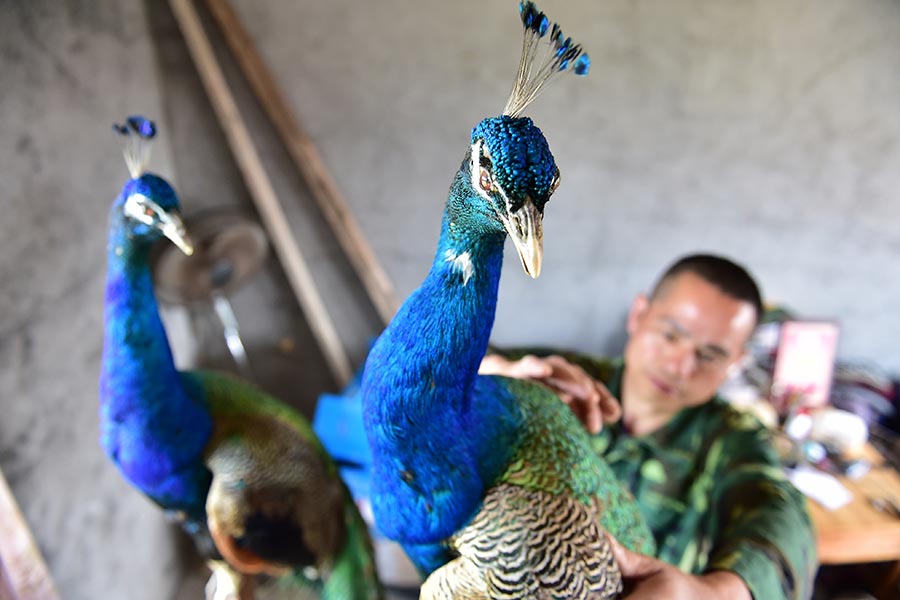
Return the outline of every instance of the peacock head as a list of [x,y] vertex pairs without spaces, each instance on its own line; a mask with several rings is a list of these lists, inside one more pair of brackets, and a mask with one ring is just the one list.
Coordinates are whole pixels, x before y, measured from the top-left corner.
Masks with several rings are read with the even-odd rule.
[[559,183],[559,172],[546,139],[530,118],[503,116],[485,119],[473,129],[468,165],[472,188],[488,210],[482,211],[502,226],[513,242],[526,273],[535,278],[540,274],[542,255],[542,222],[544,207]]
[[167,238],[186,254],[190,256],[193,252],[193,245],[187,233],[180,211],[180,207],[177,195],[169,183],[157,175],[144,171],[149,155],[150,141],[155,137],[156,129],[153,122],[140,116],[132,116],[127,118],[124,124],[114,124],[114,129],[125,138],[125,160],[132,178],[125,185],[116,204],[122,212],[130,238],[151,243],[162,237]]
[[535,278],[540,274],[543,242],[542,222],[545,205],[560,183],[559,170],[543,134],[530,118],[521,116],[522,112],[540,93],[548,81],[560,73],[571,72],[582,76],[588,73],[590,66],[589,56],[570,38],[564,38],[560,26],[552,22],[531,2],[520,2],[520,14],[524,30],[523,47],[516,79],[502,116],[482,120],[473,130],[468,165],[471,177],[471,185],[480,200],[512,239],[526,273]]

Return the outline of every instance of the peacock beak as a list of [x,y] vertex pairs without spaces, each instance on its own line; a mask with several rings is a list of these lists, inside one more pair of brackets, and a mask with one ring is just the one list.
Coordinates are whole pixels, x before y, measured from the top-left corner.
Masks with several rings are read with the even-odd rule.
[[162,221],[160,225],[160,231],[181,250],[185,254],[189,256],[193,254],[194,248],[183,221],[180,215],[173,211],[169,211],[162,215]]
[[526,196],[523,206],[503,220],[505,228],[512,239],[526,273],[536,279],[540,274],[542,262],[542,244],[543,240],[542,225],[542,215],[531,198]]

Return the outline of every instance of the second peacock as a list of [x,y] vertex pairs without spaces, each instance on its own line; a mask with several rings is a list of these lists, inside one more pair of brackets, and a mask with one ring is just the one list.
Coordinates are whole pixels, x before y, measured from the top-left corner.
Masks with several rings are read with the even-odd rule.
[[592,450],[587,435],[570,411],[550,392],[537,384],[477,374],[493,325],[505,237],[511,237],[526,272],[536,278],[541,269],[543,211],[559,182],[559,172],[544,135],[522,112],[550,77],[562,72],[588,73],[588,55],[530,2],[520,5],[525,38],[518,75],[503,115],[483,120],[474,128],[469,147],[451,185],[432,268],[421,286],[408,298],[374,346],[367,360],[362,385],[364,419],[373,459],[372,504],[379,530],[401,543],[426,578],[421,598],[613,598],[623,587],[604,531],[608,531],[630,548],[652,553],[654,541],[632,500]]
[[210,560],[214,571],[206,595],[217,600],[250,599],[258,575],[270,580],[283,597],[310,598],[310,593],[328,600],[373,600],[381,596],[368,532],[335,467],[302,415],[247,383],[217,372],[177,371],[155,299],[149,257],[153,242],[166,238],[190,255],[192,246],[180,215],[178,198],[170,185],[161,177],[144,171],[149,141],[156,133],[152,121],[133,116],[117,129],[126,139],[126,159],[131,175],[110,210],[104,344],[100,381],[101,444],[125,479],[178,519]]

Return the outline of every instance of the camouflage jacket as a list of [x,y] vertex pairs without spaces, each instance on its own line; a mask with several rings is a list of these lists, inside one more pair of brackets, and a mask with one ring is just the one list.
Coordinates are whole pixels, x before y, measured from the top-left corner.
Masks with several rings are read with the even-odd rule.
[[[804,497],[786,478],[768,434],[755,417],[738,412],[717,397],[708,403],[681,411],[663,428],[646,436],[629,436],[617,422],[592,438],[592,444],[634,496],[655,537],[658,558],[694,575],[716,570],[734,571],[746,582],[756,600],[809,599],[817,564],[815,537]],[[612,394],[620,398],[623,363],[562,353],[608,387]]]

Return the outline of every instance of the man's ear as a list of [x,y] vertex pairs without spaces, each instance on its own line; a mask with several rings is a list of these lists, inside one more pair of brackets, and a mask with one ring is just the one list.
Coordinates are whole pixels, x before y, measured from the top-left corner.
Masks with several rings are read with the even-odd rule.
[[638,327],[641,321],[645,315],[649,307],[649,298],[644,294],[639,294],[634,298],[629,311],[627,321],[627,331],[629,335],[633,335]]

